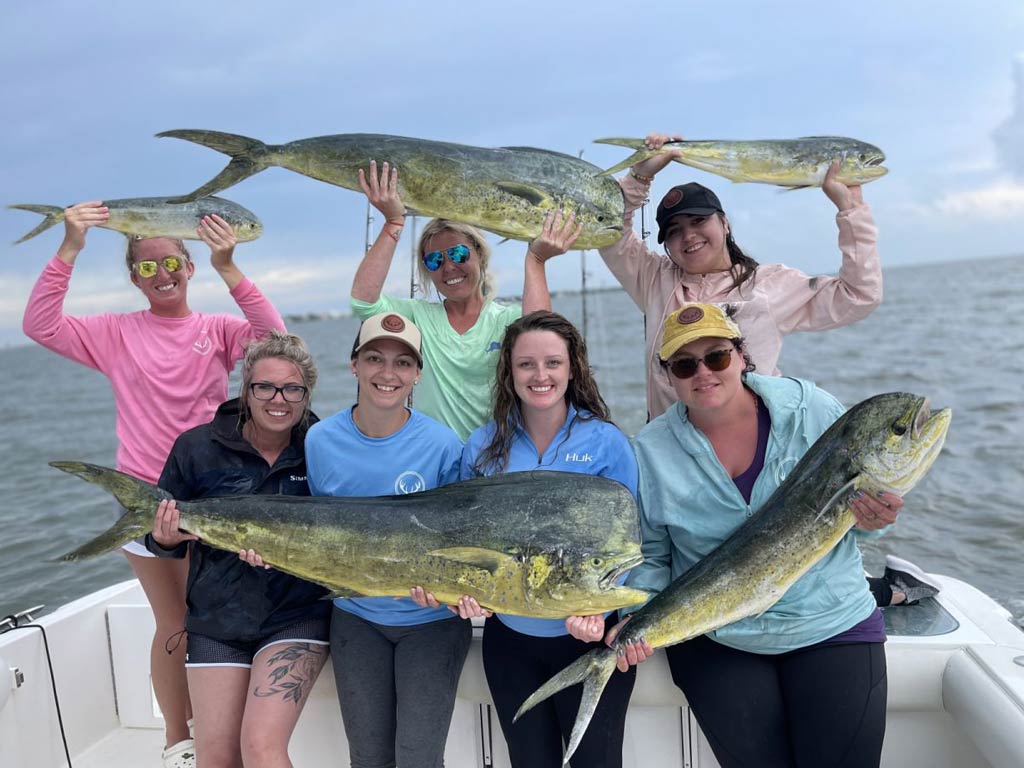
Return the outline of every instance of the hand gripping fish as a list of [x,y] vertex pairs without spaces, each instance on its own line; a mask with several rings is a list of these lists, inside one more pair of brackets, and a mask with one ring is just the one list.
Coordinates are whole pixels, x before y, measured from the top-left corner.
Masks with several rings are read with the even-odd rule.
[[847,411],[812,446],[763,506],[726,540],[635,613],[622,628],[610,647],[591,651],[557,674],[527,699],[517,713],[516,718],[560,690],[582,681],[584,692],[564,760],[566,765],[584,734],[609,677],[615,671],[617,648],[645,639],[652,648],[673,645],[769,609],[809,569],[836,546],[857,521],[847,502],[857,489],[886,490],[903,496],[925,475],[941,450],[951,417],[949,408],[930,415],[926,399],[912,394],[892,393],[869,398]]
[[280,166],[312,178],[359,192],[359,169],[367,170],[371,160],[388,161],[399,169],[399,193],[409,212],[464,222],[508,238],[531,241],[541,233],[546,213],[558,210],[572,211],[584,230],[574,246],[579,250],[609,246],[622,238],[624,203],[618,183],[600,176],[600,168],[578,158],[553,151],[526,147],[488,148],[378,134],[342,134],[301,139],[281,145],[268,145],[256,139],[222,132],[199,130],[170,130],[157,135],[191,141],[231,156],[230,162],[214,179],[175,201],[190,201],[223,190],[269,167]]
[[[611,479],[574,473],[534,471],[471,480],[413,494],[375,497],[309,497],[274,495],[239,495],[178,502],[181,529],[198,536],[205,544],[226,550],[255,549],[269,566],[330,588],[336,596],[408,596],[412,586],[422,586],[443,602],[455,604],[463,594],[473,596],[484,608],[505,613],[547,618],[594,614],[644,602],[650,593],[617,584],[619,577],[642,560],[636,504],[628,489]],[[60,559],[75,560],[104,553],[150,531],[157,506],[168,494],[155,486],[115,470],[77,462],[54,462],[50,464],[110,491],[128,511],[109,530]]]
[[789,140],[725,141],[668,141],[658,150],[647,149],[643,139],[609,138],[594,140],[599,143],[629,147],[638,150],[625,160],[602,173],[607,175],[673,149],[680,149],[683,156],[674,158],[677,162],[727,178],[735,182],[751,182],[769,184],[795,189],[822,185],[826,172],[833,160],[841,160],[836,179],[847,185],[863,185],[884,175],[889,171],[880,164],[885,161],[885,154],[874,145],[844,137],[807,137]]

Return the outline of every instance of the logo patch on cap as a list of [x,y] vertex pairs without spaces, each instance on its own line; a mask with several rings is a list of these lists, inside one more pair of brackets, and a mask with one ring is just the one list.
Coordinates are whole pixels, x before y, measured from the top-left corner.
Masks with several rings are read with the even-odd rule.
[[393,314],[388,314],[381,322],[381,326],[383,330],[393,333],[401,333],[405,328],[405,322],[399,315]]
[[681,311],[677,317],[678,324],[687,325],[698,322],[703,319],[705,313],[700,307],[692,306]]
[[683,196],[683,191],[678,188],[674,188],[668,192],[662,200],[661,207],[665,209],[670,209],[679,203]]

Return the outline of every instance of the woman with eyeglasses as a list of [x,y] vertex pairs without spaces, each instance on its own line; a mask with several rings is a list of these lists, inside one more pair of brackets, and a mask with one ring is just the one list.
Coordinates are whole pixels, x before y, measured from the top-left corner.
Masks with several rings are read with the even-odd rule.
[[244,352],[240,396],[221,404],[211,422],[187,430],[174,443],[158,484],[176,500],[160,503],[146,547],[162,558],[189,562],[185,624],[189,691],[195,718],[195,750],[203,766],[291,766],[287,752],[290,737],[328,653],[330,603],[325,588],[266,566],[254,551],[230,552],[209,547],[192,535],[179,531],[176,502],[221,496],[260,494],[310,496],[303,443],[309,426],[318,420],[310,409],[310,396],[317,379],[317,368],[301,338],[271,330],[269,338],[251,343]]
[[[838,164],[834,162],[821,185],[824,193],[835,206],[842,263],[837,276],[811,276],[783,264],[759,264],[735,243],[732,225],[714,191],[694,182],[671,188],[657,207],[658,241],[665,253],[648,249],[632,228],[633,215],[648,197],[653,179],[681,150],[670,150],[634,165],[620,181],[626,204],[625,233],[618,243],[600,250],[604,262],[648,319],[648,328],[660,328],[666,317],[687,302],[730,304],[745,336],[751,357],[760,371],[778,375],[777,363],[784,335],[799,331],[823,331],[851,324],[868,316],[882,301],[882,274],[876,245],[877,231],[869,206],[864,202],[860,186],[847,186],[836,179]],[[659,364],[657,333],[650,333],[647,342],[647,405],[650,420],[658,416],[676,402],[672,383]],[[653,133],[646,138],[647,147],[654,150],[679,137]]]
[[551,308],[545,273],[545,261],[570,249],[582,230],[571,213],[564,217],[559,213],[547,216],[542,234],[529,245],[526,256],[522,306],[503,306],[492,301],[494,289],[488,269],[490,249],[484,234],[470,225],[442,219],[429,221],[418,240],[420,286],[432,285],[441,299],[440,303],[386,296],[381,293],[404,225],[405,207],[398,192],[398,169],[385,162],[379,174],[373,161],[367,174],[360,170],[360,182],[372,205],[383,215],[385,222],[377,238],[356,271],[351,290],[351,305],[355,315],[364,319],[382,312],[399,312],[412,320],[423,331],[423,379],[416,398],[417,409],[451,427],[463,439],[487,420],[497,352],[506,327],[524,313]]
[[[211,260],[245,317],[192,312],[187,300],[187,288],[195,267],[182,241],[169,238],[129,239],[125,262],[131,279],[149,305],[146,310],[122,314],[110,313],[80,317],[65,315],[63,305],[77,257],[84,247],[88,228],[106,223],[110,213],[101,202],[85,202],[65,210],[65,237],[55,257],[46,265],[31,294],[23,319],[23,332],[39,344],[67,358],[100,371],[109,378],[116,403],[117,469],[154,484],[159,478],[172,445],[181,432],[209,420],[227,396],[228,374],[242,355],[242,344],[285,325],[275,308],[233,263],[235,236],[229,224],[216,215],[203,219],[197,235],[211,248]],[[168,639],[181,630],[185,611],[184,590],[187,562],[156,559],[137,541],[123,547],[127,558],[152,607],[157,626],[150,655],[152,683],[166,726],[165,766],[183,768],[193,764],[180,755],[193,754],[188,724],[190,710],[182,647],[170,654],[163,650]]]
[[[335,599],[331,622],[331,654],[338,696],[353,768],[400,766],[440,768],[455,701],[456,686],[471,640],[471,624],[439,606],[422,607],[409,598],[351,598]],[[358,383],[356,404],[312,427],[306,440],[309,483],[313,494],[355,497],[406,494],[432,489],[458,479],[462,443],[451,429],[406,404],[419,380],[423,363],[420,331],[407,317],[387,311],[364,320],[352,349],[350,367]]]
[[[582,335],[567,319],[546,310],[525,315],[510,325],[500,346],[494,390],[493,420],[473,432],[463,452],[461,478],[540,469],[591,474],[616,479],[636,495],[637,465],[627,437],[610,421],[608,409],[592,375]],[[497,614],[486,619],[482,650],[486,677],[508,747],[512,768],[560,768],[581,696],[579,686],[556,694],[513,724],[512,719],[522,702],[548,679],[592,648],[603,636],[603,616],[571,616],[560,620],[530,618]],[[622,764],[622,749],[626,712],[635,679],[632,673],[613,677],[605,689],[591,725],[572,759],[572,764],[592,768],[619,768]],[[471,598],[462,598],[459,611],[476,610],[476,614],[484,614]]]
[[[824,558],[803,576],[767,611],[666,649],[673,681],[682,689],[723,768],[847,765],[878,766],[885,726],[886,672],[884,621],[866,582],[857,540],[894,522],[903,501],[888,492],[875,497],[859,492],[851,505],[859,523]],[[711,552],[768,499],[794,465],[845,409],[836,399],[806,380],[755,374],[739,328],[717,305],[696,303],[672,312],[663,323],[659,353],[678,402],[646,426],[633,441],[639,467],[643,563],[631,571],[626,583],[657,593]],[[627,646],[618,666],[624,670],[650,656],[651,648],[642,642]]]

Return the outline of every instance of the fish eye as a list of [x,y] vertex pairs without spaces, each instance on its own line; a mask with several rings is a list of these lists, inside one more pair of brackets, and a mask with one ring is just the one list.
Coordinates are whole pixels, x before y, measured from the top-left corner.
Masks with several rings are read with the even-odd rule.
[[599,215],[598,217],[597,215],[597,221],[599,222],[603,222],[604,220],[604,216]]
[[861,162],[865,162],[867,158],[866,159],[866,155],[862,153],[862,154],[859,155],[859,159]]
[[591,564],[595,567],[599,567],[603,564],[603,560],[600,558],[596,557],[591,560]]
[[893,426],[893,431],[895,435],[900,436],[904,435],[906,433],[907,429],[906,425],[897,422]]

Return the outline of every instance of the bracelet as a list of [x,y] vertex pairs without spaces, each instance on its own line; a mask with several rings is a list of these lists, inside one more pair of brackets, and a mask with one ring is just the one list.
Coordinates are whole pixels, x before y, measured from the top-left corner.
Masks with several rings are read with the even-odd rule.
[[634,169],[631,167],[628,174],[638,181],[649,184],[653,182],[654,178],[653,176],[647,176],[640,174],[636,173]]
[[385,224],[390,224],[401,228],[404,227],[404,219],[402,220],[387,220]]

